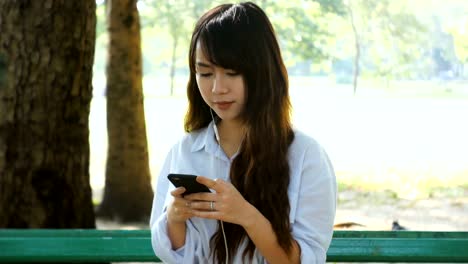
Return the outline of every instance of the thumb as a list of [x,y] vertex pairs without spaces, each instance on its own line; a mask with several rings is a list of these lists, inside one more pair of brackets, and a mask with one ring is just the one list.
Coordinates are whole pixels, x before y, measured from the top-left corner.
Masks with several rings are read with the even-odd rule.
[[187,190],[183,187],[179,187],[171,191],[171,195],[175,197],[182,197],[182,194]]

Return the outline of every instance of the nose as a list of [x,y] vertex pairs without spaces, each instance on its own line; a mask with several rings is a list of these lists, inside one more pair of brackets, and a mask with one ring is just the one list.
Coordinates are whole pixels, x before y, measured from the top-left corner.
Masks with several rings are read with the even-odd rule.
[[217,74],[214,79],[212,89],[212,93],[215,94],[224,94],[228,92],[228,86],[224,76],[221,74]]

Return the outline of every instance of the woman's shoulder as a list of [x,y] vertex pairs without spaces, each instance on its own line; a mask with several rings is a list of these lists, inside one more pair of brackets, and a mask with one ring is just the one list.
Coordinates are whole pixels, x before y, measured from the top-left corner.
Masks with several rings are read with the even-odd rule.
[[314,137],[303,132],[298,130],[294,130],[295,138],[290,146],[289,153],[289,157],[293,160],[302,160],[303,162],[307,161],[314,162],[322,162],[329,159],[326,151],[324,147]]
[[302,175],[303,169],[306,168],[310,169],[314,168],[319,171],[314,172],[313,175],[316,175],[312,178],[316,178],[321,175],[326,177],[324,178],[334,178],[333,166],[330,159],[328,154],[321,144],[311,136],[307,134],[300,131],[295,130],[295,138],[290,147],[289,157],[290,167],[297,170],[298,175]]
[[194,131],[188,132],[187,132],[174,144],[173,148],[180,149],[186,149],[193,150],[191,149],[196,148],[200,145],[203,144],[206,136],[206,133],[207,127],[205,127]]
[[290,147],[293,150],[307,151],[308,150],[318,150],[322,148],[319,142],[314,138],[312,136],[305,133],[299,130],[295,129],[294,130],[294,139]]

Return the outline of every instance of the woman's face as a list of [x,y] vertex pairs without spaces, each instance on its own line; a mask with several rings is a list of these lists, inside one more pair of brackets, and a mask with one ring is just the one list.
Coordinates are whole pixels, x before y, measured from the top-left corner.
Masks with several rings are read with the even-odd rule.
[[245,88],[243,76],[235,71],[216,66],[209,62],[198,43],[196,49],[195,70],[196,68],[196,81],[203,99],[216,113],[223,121],[241,121],[241,115],[244,108],[245,100]]

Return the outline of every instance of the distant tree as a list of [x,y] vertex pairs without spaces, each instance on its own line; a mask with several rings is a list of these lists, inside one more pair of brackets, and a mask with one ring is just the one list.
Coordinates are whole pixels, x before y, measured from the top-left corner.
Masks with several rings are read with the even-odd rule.
[[169,28],[169,33],[171,37],[172,41],[172,45],[170,67],[170,95],[174,95],[174,82],[176,65],[177,55],[177,49],[179,46],[180,37],[188,35],[187,29],[182,26],[184,22],[183,21],[186,17],[181,14],[182,10],[184,10],[186,6],[181,5],[179,0],[179,5],[171,3],[167,1],[157,3],[159,4],[158,10],[163,11],[160,13],[166,13],[167,25]]
[[358,82],[358,78],[360,70],[359,65],[360,59],[360,55],[361,47],[360,38],[356,24],[356,20],[353,9],[353,5],[349,4],[345,7],[347,7],[348,15],[351,26],[353,32],[354,40],[354,58],[353,79],[353,94],[357,94],[356,93]]
[[[328,33],[328,23],[333,16],[345,16],[344,6],[342,0],[319,0],[311,1],[289,0],[264,0],[255,2],[265,10],[276,30],[288,67],[298,62],[309,61],[319,63],[330,57],[330,47],[334,39],[332,35]],[[163,1],[147,0],[145,10],[152,9],[145,13],[144,21],[153,21],[152,25],[164,30],[171,39],[171,47],[162,59],[170,67],[171,93],[174,94],[174,77],[176,73],[176,68],[183,63],[182,67],[186,67],[188,47],[192,30],[199,17],[209,9],[226,1],[212,0],[197,0]],[[145,23],[146,26],[152,23]]]
[[452,36],[453,34],[455,48],[455,52],[457,57],[460,62],[458,67],[459,75],[463,75],[464,71],[464,67],[468,64],[468,29],[467,31],[468,25],[468,18],[467,18],[456,27],[450,29]]
[[292,65],[299,61],[311,61],[317,64],[329,59],[331,55],[330,48],[334,43],[335,37],[330,34],[328,29],[330,20],[346,15],[345,7],[342,0],[321,0],[309,1],[287,0],[264,0],[259,3],[269,17],[277,33],[278,37],[287,65]]
[[108,63],[106,68],[107,82],[106,92],[107,102],[108,152],[107,158],[105,188],[103,199],[98,211],[99,216],[110,218],[125,222],[146,220],[150,214],[153,195],[149,166],[142,83],[142,62],[139,15],[136,4],[138,0],[108,0],[106,3],[109,38],[108,53]]
[[89,138],[88,121],[92,91],[92,68],[94,51],[96,19],[95,0],[67,1],[25,1],[5,0],[0,2],[0,55],[6,68],[5,77],[0,83],[0,228],[95,228],[95,222],[89,178]]
[[145,21],[151,20],[154,21],[153,25],[158,24],[160,27],[165,29],[169,35],[171,40],[171,46],[170,53],[169,66],[170,88],[170,94],[173,95],[174,91],[176,69],[178,60],[182,55],[185,62],[188,57],[187,53],[191,35],[191,30],[193,29],[195,21],[210,7],[216,2],[213,0],[199,0],[195,1],[191,0],[165,1],[148,0],[147,4],[155,11],[150,13],[150,17],[145,17]]
[[433,74],[442,80],[447,80],[453,78],[460,73],[458,68],[460,63],[463,59],[463,47],[468,45],[468,44],[458,43],[463,34],[459,34],[460,30],[448,29],[452,32],[447,32],[447,28],[444,28],[443,22],[437,16],[432,18],[433,25],[431,28],[431,43],[430,41],[433,66]]
[[346,2],[350,22],[354,37],[355,46],[353,91],[356,93],[357,87],[357,80],[360,74],[365,71],[371,75],[382,77],[386,80],[388,86],[390,78],[399,77],[406,77],[413,72],[411,66],[415,61],[421,57],[421,41],[426,30],[413,14],[408,11],[405,5],[405,1],[397,0],[350,0]]

